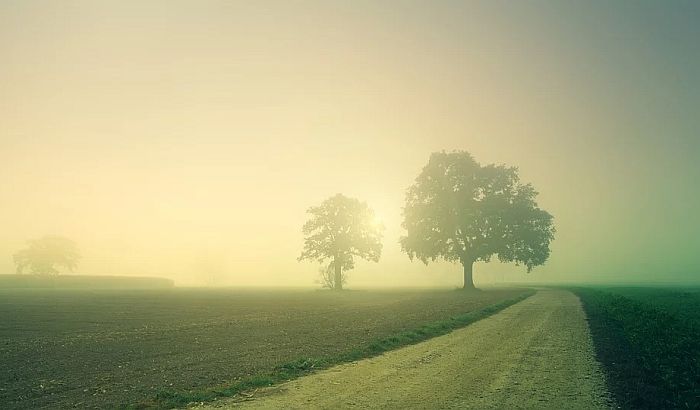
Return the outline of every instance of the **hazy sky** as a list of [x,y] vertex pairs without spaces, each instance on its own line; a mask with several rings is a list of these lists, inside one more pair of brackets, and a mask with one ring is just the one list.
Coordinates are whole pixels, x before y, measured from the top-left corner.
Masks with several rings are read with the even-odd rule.
[[434,150],[469,150],[480,162],[519,165],[522,177],[540,190],[540,205],[554,215],[558,231],[549,263],[527,275],[523,268],[495,263],[475,265],[476,284],[505,280],[566,281],[593,280],[700,280],[700,272],[700,2],[590,1],[571,2],[355,1],[349,2],[263,1],[0,1],[0,273],[14,273],[11,255],[30,238],[56,233],[75,239],[84,255],[78,273],[170,276],[180,284],[311,285],[319,266],[295,261],[302,246],[301,228],[307,208],[338,192],[368,201],[387,226],[381,263],[358,263],[349,285],[458,285],[461,281],[461,266],[411,263],[398,246],[404,192]]

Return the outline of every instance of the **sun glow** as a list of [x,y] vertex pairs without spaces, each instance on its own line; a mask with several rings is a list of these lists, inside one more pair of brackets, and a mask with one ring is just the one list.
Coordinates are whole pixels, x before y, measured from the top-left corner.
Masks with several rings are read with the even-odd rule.
[[371,222],[373,226],[379,228],[384,229],[385,227],[384,221],[383,220],[380,216],[376,215],[374,215]]

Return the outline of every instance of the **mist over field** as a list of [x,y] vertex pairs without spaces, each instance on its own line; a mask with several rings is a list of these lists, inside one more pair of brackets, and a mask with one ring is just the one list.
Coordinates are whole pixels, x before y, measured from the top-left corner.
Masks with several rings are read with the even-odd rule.
[[405,193],[434,151],[467,150],[482,164],[502,163],[519,167],[521,178],[539,190],[538,204],[552,214],[557,231],[548,262],[528,273],[512,264],[476,263],[474,277],[477,285],[523,282],[699,282],[700,139],[700,42],[700,7],[697,3],[607,2],[587,3],[501,2],[185,2],[44,2],[4,1],[0,11],[0,275],[16,272],[12,257],[30,239],[58,234],[76,241],[82,257],[75,273],[86,275],[158,276],[173,279],[177,285],[256,286],[313,286],[319,275],[319,264],[297,261],[303,245],[302,229],[308,208],[339,192],[366,201],[385,228],[380,262],[359,261],[349,275],[349,286],[457,286],[462,282],[460,264],[411,262],[399,245]]

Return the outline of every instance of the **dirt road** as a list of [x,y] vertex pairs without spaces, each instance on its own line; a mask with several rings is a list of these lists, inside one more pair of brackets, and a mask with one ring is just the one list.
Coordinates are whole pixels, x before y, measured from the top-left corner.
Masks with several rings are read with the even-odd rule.
[[378,357],[339,366],[277,386],[255,392],[253,399],[243,402],[232,400],[215,403],[215,407],[235,407],[277,409],[319,408],[324,409],[351,408],[448,408],[509,409],[518,408],[591,409],[610,407],[602,373],[595,359],[591,339],[580,302],[572,293],[561,290],[541,290],[537,294],[490,317],[444,336],[387,353]]

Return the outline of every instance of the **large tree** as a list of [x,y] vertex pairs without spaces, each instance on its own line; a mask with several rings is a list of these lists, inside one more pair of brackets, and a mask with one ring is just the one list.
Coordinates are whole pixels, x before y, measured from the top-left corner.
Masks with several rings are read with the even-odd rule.
[[17,268],[17,273],[20,274],[27,270],[34,274],[52,275],[59,274],[58,267],[62,267],[72,271],[76,268],[80,257],[76,244],[72,241],[66,238],[58,236],[47,236],[37,239],[29,240],[27,248],[19,251],[12,256]]
[[322,272],[323,284],[337,290],[341,290],[345,279],[345,273],[354,267],[354,258],[358,257],[367,260],[378,262],[381,255],[382,226],[376,222],[373,210],[365,203],[353,198],[349,198],[341,194],[337,194],[322,202],[319,206],[308,208],[310,217],[302,229],[304,236],[304,248],[299,260],[314,260],[323,264],[329,262]]
[[549,246],[554,237],[553,216],[539,208],[535,200],[537,193],[531,185],[520,182],[517,168],[491,164],[482,166],[466,151],[433,153],[413,185],[407,189],[403,226],[407,232],[400,240],[402,248],[412,259],[416,258],[426,263],[440,259],[451,262],[458,262],[463,265],[465,289],[473,288],[473,264],[477,261],[489,262],[495,254],[500,261],[525,265],[528,272],[548,259],[550,252]]

